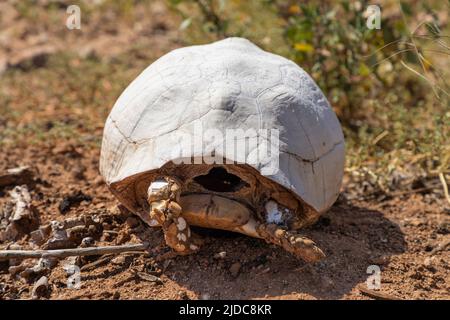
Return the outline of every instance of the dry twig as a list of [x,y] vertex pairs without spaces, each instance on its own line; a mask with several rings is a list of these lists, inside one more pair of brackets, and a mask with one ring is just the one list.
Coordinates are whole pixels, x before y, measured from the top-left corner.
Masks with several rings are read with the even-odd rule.
[[20,259],[35,258],[50,257],[63,258],[71,256],[87,256],[94,255],[117,254],[130,251],[145,251],[147,247],[143,244],[133,244],[131,245],[114,246],[96,247],[80,248],[70,249],[48,250],[0,250],[0,261],[12,259]]
[[401,298],[385,293],[378,291],[373,290],[366,288],[363,286],[359,286],[358,289],[361,293],[365,295],[374,299],[381,300],[401,300]]

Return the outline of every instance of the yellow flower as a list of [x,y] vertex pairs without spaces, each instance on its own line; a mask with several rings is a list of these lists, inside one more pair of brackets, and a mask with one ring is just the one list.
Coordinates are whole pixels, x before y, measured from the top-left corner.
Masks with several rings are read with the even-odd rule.
[[294,46],[295,50],[302,52],[311,52],[315,49],[314,48],[312,45],[306,43],[296,43]]
[[299,6],[297,5],[291,5],[288,10],[289,13],[292,14],[296,14],[300,13],[301,10]]

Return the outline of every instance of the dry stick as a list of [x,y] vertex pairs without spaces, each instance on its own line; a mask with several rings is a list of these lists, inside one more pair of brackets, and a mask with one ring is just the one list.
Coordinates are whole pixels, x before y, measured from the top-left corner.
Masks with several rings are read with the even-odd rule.
[[439,178],[443,187],[445,197],[450,204],[450,197],[448,187],[443,173],[441,171],[439,174]]
[[50,257],[63,258],[71,256],[84,256],[95,255],[116,254],[129,251],[145,251],[147,247],[143,244],[134,244],[132,245],[115,246],[95,247],[81,248],[69,249],[47,250],[0,250],[0,261],[11,259],[20,259],[35,258]]
[[113,258],[113,255],[107,255],[95,261],[82,266],[80,269],[82,271],[90,270],[91,269],[107,263]]
[[422,187],[424,188],[420,188],[409,190],[396,192],[388,193],[389,196],[394,197],[400,196],[407,195],[414,193],[418,193],[431,190],[435,188],[436,187]]
[[363,286],[359,286],[358,289],[361,293],[374,299],[383,300],[402,300],[401,298],[385,293],[373,290],[367,289],[369,288],[364,288]]

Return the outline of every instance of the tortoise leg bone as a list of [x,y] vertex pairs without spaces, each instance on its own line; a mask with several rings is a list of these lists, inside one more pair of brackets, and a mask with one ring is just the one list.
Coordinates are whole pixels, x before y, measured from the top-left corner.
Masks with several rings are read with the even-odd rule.
[[215,195],[194,194],[180,197],[180,202],[183,207],[183,216],[189,224],[207,228],[213,228],[238,232],[252,237],[264,239],[269,243],[275,244],[282,247],[287,251],[304,260],[310,262],[318,261],[325,256],[321,249],[319,249],[313,241],[294,232],[287,231],[275,224],[265,223],[261,223],[256,220],[251,212],[247,207],[236,201]]
[[157,222],[163,229],[166,244],[179,254],[189,254],[199,250],[199,242],[193,238],[190,228],[186,220],[182,215],[182,209],[178,202],[180,198],[180,185],[175,179],[166,177],[164,181],[160,180],[153,182],[148,189],[148,202],[150,206],[150,219]]
[[252,218],[244,225],[237,227],[234,231],[254,237],[264,239],[268,243],[274,244],[280,246],[295,256],[304,260],[307,262],[315,262],[322,259],[326,256],[321,249],[310,239],[295,232],[288,231],[275,224],[266,224],[258,222]]
[[282,247],[287,251],[300,258],[308,262],[315,262],[322,259],[326,256],[321,249],[310,239],[299,234],[285,230],[274,224],[259,224],[256,229],[258,234],[269,243],[273,243]]

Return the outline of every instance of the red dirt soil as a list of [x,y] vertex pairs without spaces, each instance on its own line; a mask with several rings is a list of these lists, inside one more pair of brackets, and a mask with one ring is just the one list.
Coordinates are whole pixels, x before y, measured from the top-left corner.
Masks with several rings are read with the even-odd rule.
[[[449,254],[444,245],[448,242],[448,212],[436,203],[426,203],[423,195],[415,194],[410,196],[382,202],[350,202],[342,199],[313,226],[305,231],[306,235],[314,239],[327,255],[326,259],[316,264],[306,264],[280,249],[258,240],[235,234],[209,230],[201,232],[205,243],[198,254],[171,259],[156,263],[152,257],[136,254],[123,254],[87,271],[81,271],[81,289],[68,289],[66,285],[68,276],[60,263],[48,276],[51,288],[50,299],[104,299],[108,298],[135,299],[261,299],[367,299],[358,288],[370,275],[366,273],[369,265],[379,265],[381,269],[381,291],[400,298],[415,299],[449,299]],[[103,216],[103,230],[113,230],[108,235],[100,234],[95,245],[110,245],[147,240],[152,248],[163,244],[162,232],[158,229],[149,229],[139,222],[127,219],[131,213],[117,208],[118,204],[99,177],[97,164],[99,155],[97,150],[85,149],[81,146],[68,144],[50,148],[28,148],[24,150],[7,150],[1,156],[1,169],[27,164],[32,165],[39,174],[38,181],[31,190],[34,205],[39,212],[42,225],[54,220],[60,221],[83,214]],[[2,298],[29,298],[33,284],[10,276],[5,265],[0,276],[0,281],[7,289]],[[63,197],[79,191],[92,197],[92,201],[83,201],[64,215],[60,213],[58,207]],[[145,272],[159,276],[162,283],[149,282],[135,277],[133,272]],[[82,258],[81,265],[94,261],[99,257]],[[224,259],[216,257],[218,252],[226,252]],[[1,200],[3,204],[8,197],[4,196]]]

